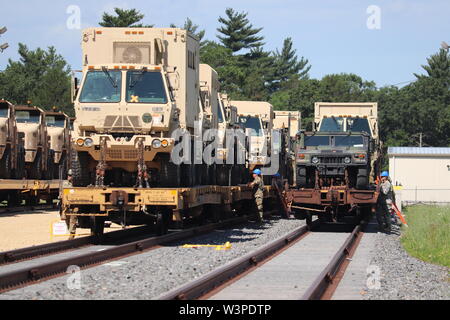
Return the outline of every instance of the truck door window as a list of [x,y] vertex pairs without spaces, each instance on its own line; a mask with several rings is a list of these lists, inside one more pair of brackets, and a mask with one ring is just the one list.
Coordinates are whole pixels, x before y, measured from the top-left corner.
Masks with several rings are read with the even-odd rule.
[[132,103],[167,103],[167,99],[164,82],[163,81],[162,74],[159,72],[154,72],[146,71],[148,72],[138,71],[127,71],[127,102]]
[[245,127],[245,129],[249,129],[252,131],[250,132],[251,136],[263,136],[263,133],[260,119],[256,117],[244,116],[240,116],[239,119],[239,123]]
[[50,127],[55,127],[64,128],[65,126],[65,119],[63,118],[58,117],[54,116],[46,116],[46,125]]
[[120,102],[121,96],[121,71],[111,71],[103,72],[105,71],[89,71],[86,75],[86,79],[84,82],[79,101],[82,103],[89,102],[87,103],[102,102],[107,103]]
[[8,109],[6,108],[1,108],[0,111],[0,117],[6,117],[4,118],[8,117]]
[[344,119],[341,117],[332,117],[330,118],[324,118],[321,123],[319,131],[332,132],[339,132],[344,131]]
[[39,123],[40,121],[40,116],[41,115],[32,113],[29,111],[16,111],[16,119],[17,123]]

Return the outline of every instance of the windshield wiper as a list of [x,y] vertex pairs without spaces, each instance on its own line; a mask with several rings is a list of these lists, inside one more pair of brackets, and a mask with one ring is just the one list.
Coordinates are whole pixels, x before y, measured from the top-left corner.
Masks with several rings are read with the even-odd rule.
[[117,85],[113,78],[111,76],[107,68],[103,66],[102,69],[102,70],[107,76],[112,85],[116,90],[118,86]]
[[138,75],[133,82],[129,84],[129,88],[133,88],[136,84],[142,80],[144,73],[145,73],[147,72],[147,68],[143,68],[143,69]]

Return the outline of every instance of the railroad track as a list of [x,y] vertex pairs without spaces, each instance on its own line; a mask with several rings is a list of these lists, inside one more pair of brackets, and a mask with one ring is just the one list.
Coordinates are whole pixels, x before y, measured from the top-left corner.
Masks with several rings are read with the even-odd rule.
[[[244,300],[248,299],[257,300],[290,299],[308,300],[325,299],[331,299],[332,295],[344,273],[349,260],[355,251],[363,233],[364,224],[360,224],[354,228],[350,235],[343,234],[335,239],[326,233],[310,232],[320,224],[316,219],[311,227],[303,226],[257,250],[235,260],[226,265],[219,268],[202,277],[158,297],[162,300],[206,299],[235,300]],[[322,245],[331,246],[326,250],[317,249]]]
[[[180,231],[175,231],[162,236],[152,236],[118,245],[107,247],[102,247],[89,250],[85,250],[81,253],[73,250],[64,256],[58,257],[52,254],[64,251],[83,247],[91,245],[95,238],[91,237],[82,238],[44,245],[0,253],[0,258],[4,265],[0,269],[0,293],[8,291],[60,275],[65,274],[69,266],[75,265],[81,268],[90,267],[101,263],[139,253],[155,248],[160,245],[176,241],[185,239],[213,231],[219,228],[223,228],[240,224],[248,221],[249,215],[242,216],[207,225],[192,228]],[[45,255],[38,263],[34,260],[25,261],[23,265],[11,264],[10,262],[36,257]],[[119,231],[106,234],[104,235],[111,238],[108,242],[123,238],[123,234],[118,236]],[[129,234],[133,234],[133,230],[137,228],[126,230]],[[134,236],[140,232],[134,231]]]

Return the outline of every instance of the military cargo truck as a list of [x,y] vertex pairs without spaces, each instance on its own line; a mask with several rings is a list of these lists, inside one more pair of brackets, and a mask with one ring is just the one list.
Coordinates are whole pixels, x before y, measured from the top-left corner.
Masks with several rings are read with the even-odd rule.
[[381,143],[379,139],[377,107],[377,103],[373,102],[362,103],[358,102],[354,103],[333,103],[315,102],[315,129],[320,132],[366,132],[370,137],[370,142],[371,146],[370,150],[371,154],[370,157],[371,161],[369,170],[366,175],[369,177],[369,182],[374,183],[379,172],[379,160],[381,153]]
[[[237,108],[231,105],[227,95],[220,93],[220,85],[216,71],[208,65],[204,64],[200,64],[200,92],[203,109],[209,125],[204,129],[214,129],[216,133],[208,138],[207,144],[212,142],[216,143],[216,151],[213,156],[214,160],[214,165],[210,166],[210,177],[209,184],[229,185],[235,185],[243,182],[243,172],[245,168],[245,147],[237,137],[235,130],[240,128],[237,123]],[[242,161],[239,161],[239,152],[242,152]]]
[[11,178],[22,179],[24,175],[25,152],[23,144],[19,139],[19,133],[16,125],[15,110],[12,104],[5,100],[0,100],[0,179],[9,179]]
[[315,110],[314,131],[308,132],[301,130],[297,136],[296,145],[296,189],[291,189],[286,195],[286,200],[297,214],[307,218],[307,222],[311,224],[311,215],[317,214],[321,220],[331,221],[335,222],[348,216],[360,218],[375,210],[378,193],[374,182],[379,172],[380,151],[380,144],[378,136],[377,113],[377,103],[315,103]]
[[289,128],[289,134],[291,138],[295,138],[301,127],[301,111],[285,111],[275,110],[274,115],[273,126],[278,129],[285,128]]
[[47,127],[48,136],[50,137],[50,148],[54,153],[54,166],[53,179],[65,179],[68,166],[68,161],[70,158],[70,151],[71,145],[70,128],[69,117],[65,114],[61,112],[55,112],[45,111],[45,120]]
[[295,154],[294,149],[296,137],[300,129],[301,123],[301,113],[298,111],[285,111],[275,110],[274,115],[273,126],[274,130],[279,130],[281,138],[279,142],[273,141],[273,148],[272,152],[276,152],[275,149],[279,149],[278,151],[280,155],[280,173],[283,178],[286,178],[290,185],[295,184]]
[[[82,49],[83,79],[74,101],[76,117],[74,128],[75,151],[73,159],[74,183],[79,186],[113,184],[117,186],[134,186],[167,185],[176,184],[180,168],[170,164],[169,159],[175,143],[172,133],[179,129],[194,134],[194,122],[200,119],[199,100],[199,40],[185,30],[174,28],[90,28],[82,31]],[[188,172],[185,176],[191,177],[195,175],[190,163],[183,168]]]
[[273,128],[273,122],[274,116],[273,107],[269,102],[255,101],[231,101],[230,103],[237,108],[239,124],[244,128],[245,128],[248,139],[246,147],[247,154],[248,168],[252,170],[257,167],[261,167],[269,164],[270,160],[271,131]]
[[52,179],[54,163],[54,153],[50,148],[49,137],[47,133],[47,129],[43,110],[34,106],[21,106],[14,106],[16,121],[20,139],[22,140],[25,151],[25,166],[27,178],[32,179]]

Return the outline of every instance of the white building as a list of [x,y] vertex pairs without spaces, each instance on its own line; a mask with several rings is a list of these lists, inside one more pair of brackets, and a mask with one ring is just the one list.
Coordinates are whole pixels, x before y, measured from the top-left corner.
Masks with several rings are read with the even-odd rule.
[[389,167],[389,171],[393,185],[402,185],[401,198],[402,202],[450,203],[450,148],[418,147],[388,147]]

